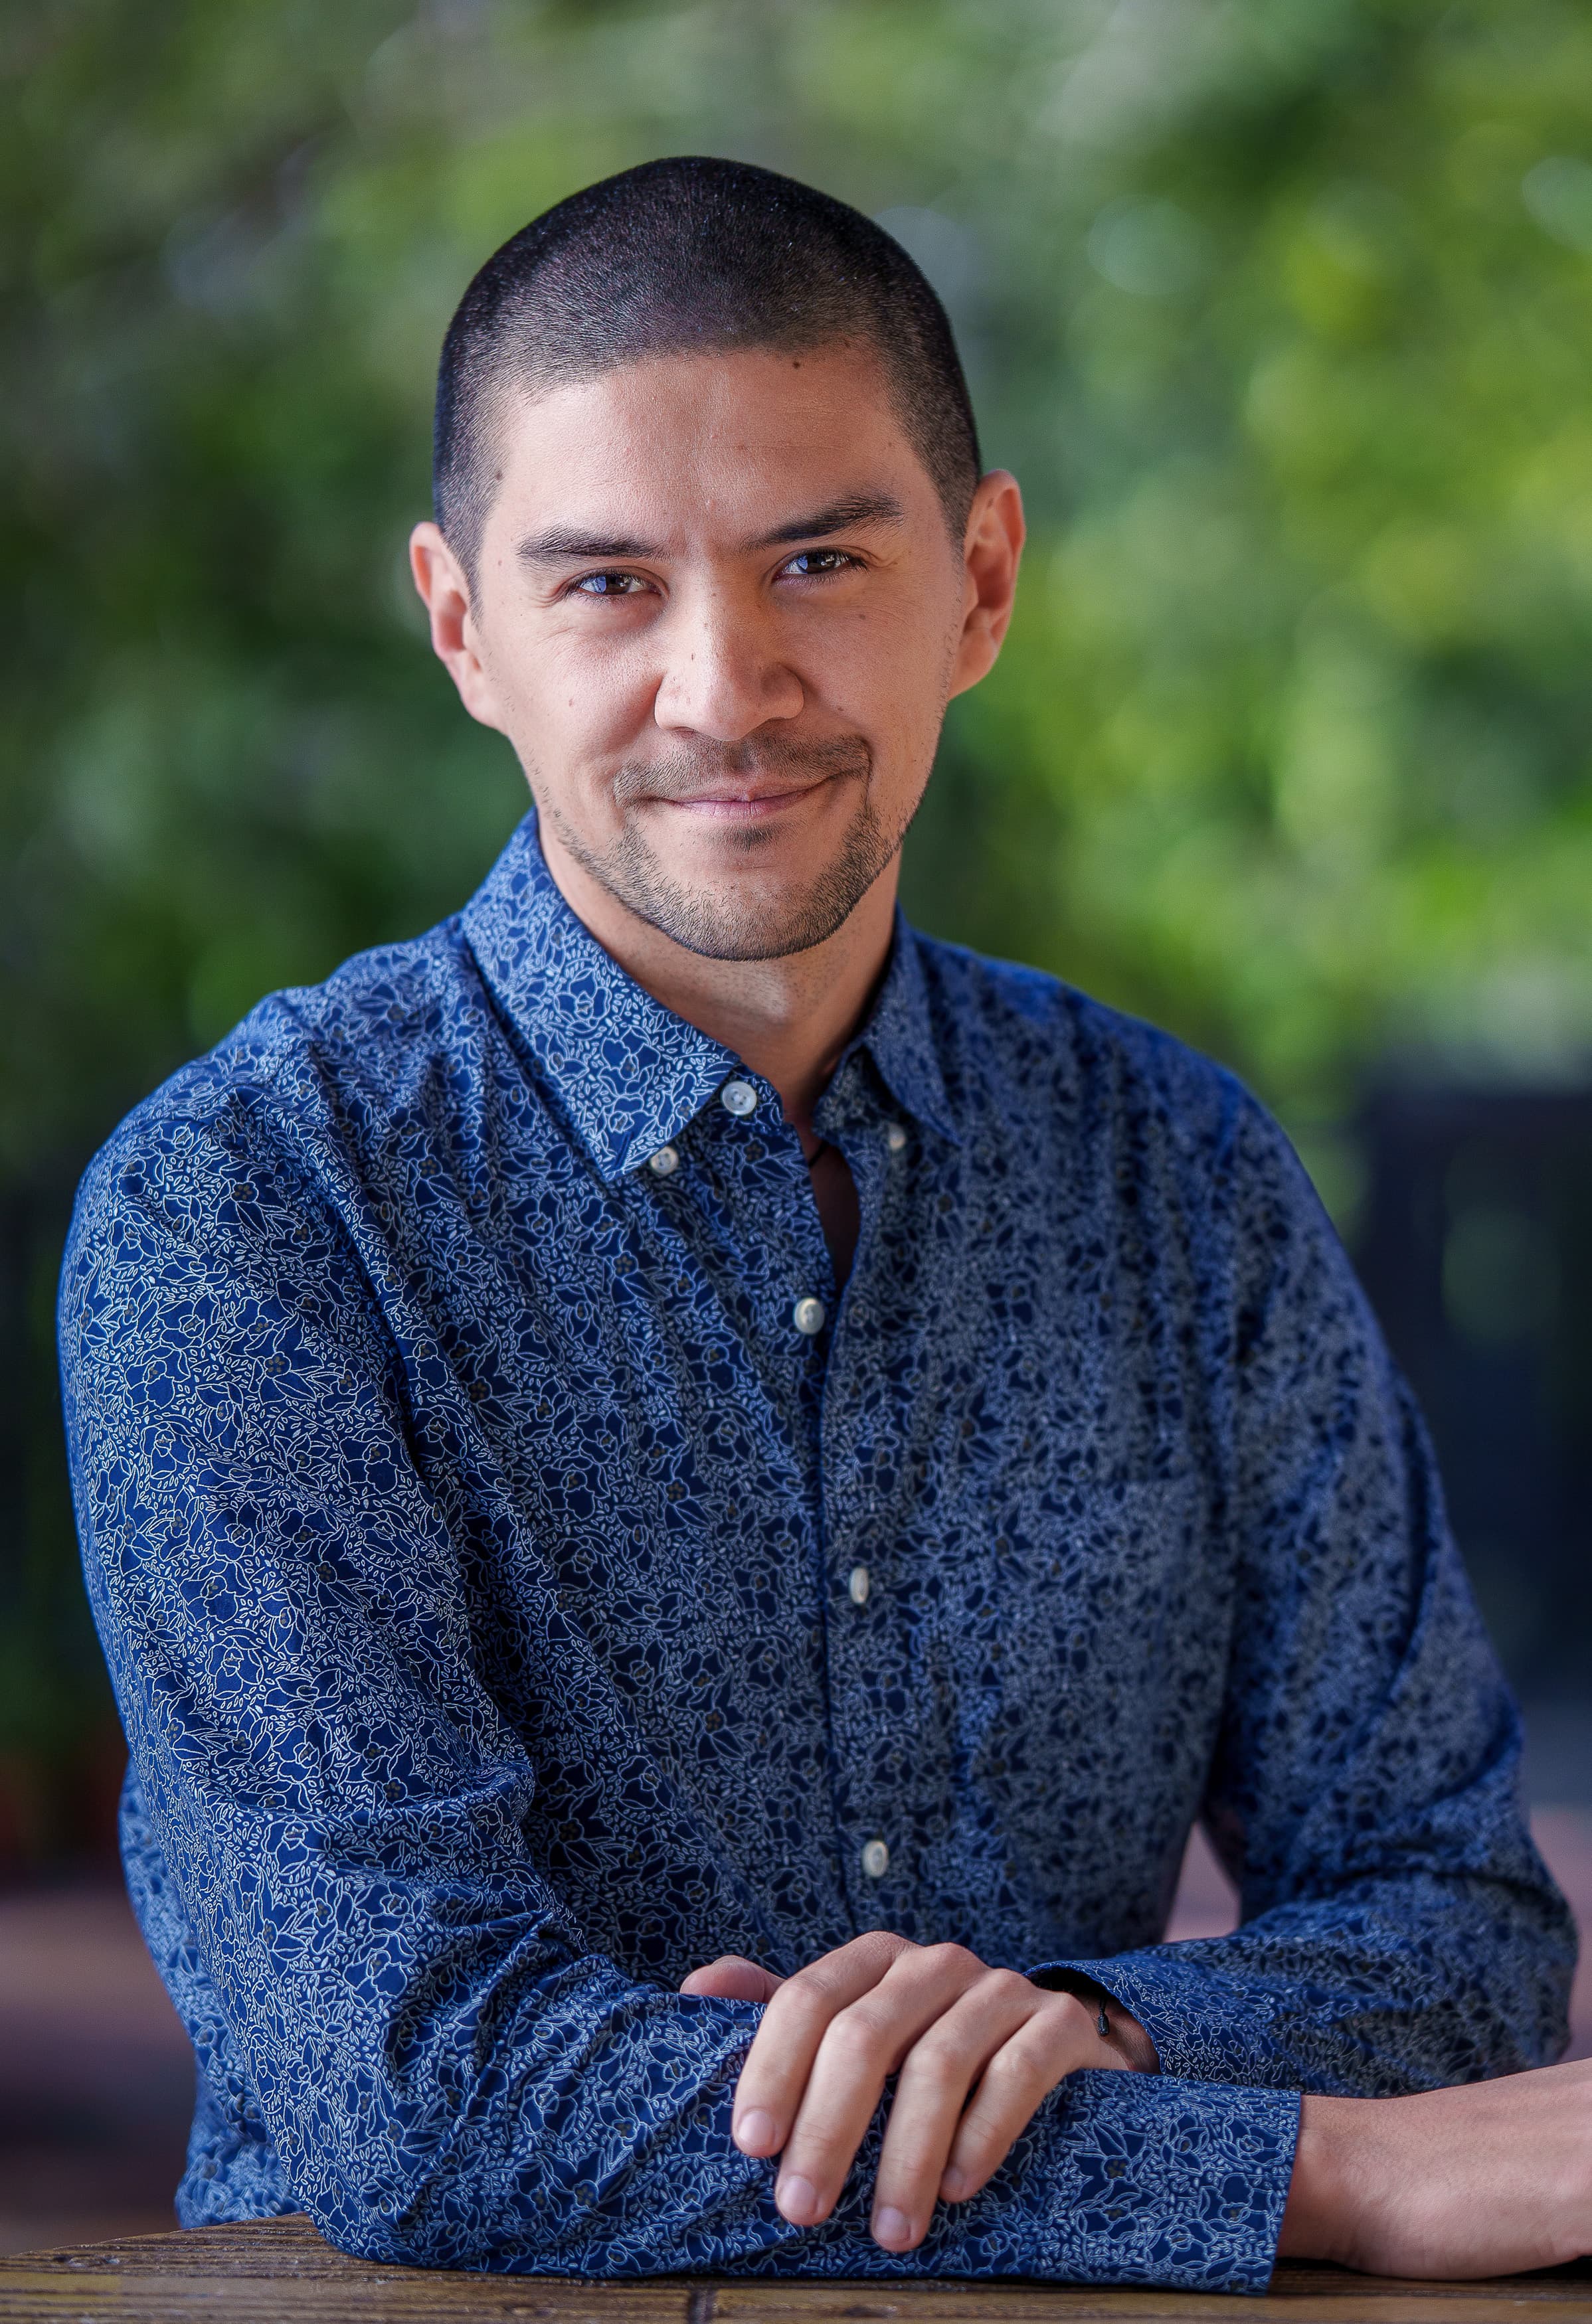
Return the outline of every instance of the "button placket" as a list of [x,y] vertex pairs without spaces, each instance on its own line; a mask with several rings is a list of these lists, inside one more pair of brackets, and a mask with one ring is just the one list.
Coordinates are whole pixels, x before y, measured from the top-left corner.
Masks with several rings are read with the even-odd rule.
[[[871,1767],[865,1709],[886,1681],[895,1642],[865,1559],[873,1536],[870,1489],[845,1451],[860,1406],[866,1404],[872,1370],[865,1328],[860,1339],[847,1333],[847,1315],[871,1316],[877,1295],[871,1273],[892,1169],[891,1118],[859,1080],[856,1064],[838,1075],[819,1107],[814,1127],[844,1155],[855,1180],[861,1215],[856,1250],[840,1306],[830,1295],[823,1337],[814,1344],[828,1353],[821,1389],[824,1549],[831,1591],[826,1653],[839,1725],[834,1735],[838,1852],[844,1869],[855,1928],[895,1926],[904,1912],[910,1916],[913,1885],[900,1852],[902,1833],[893,1829],[902,1803]],[[811,1225],[821,1234],[815,1204]]]
[[[736,1121],[745,1121],[757,1111],[761,1093],[753,1084],[739,1074],[731,1076],[718,1088],[718,1100],[722,1109]],[[825,1301],[813,1292],[798,1296],[791,1310],[791,1322],[799,1336],[814,1340],[823,1330],[828,1315]],[[672,1163],[662,1166],[661,1174],[665,1174],[676,1165]],[[659,1157],[654,1157],[650,1167],[660,1169]],[[671,1152],[674,1149],[665,1148],[662,1152]]]

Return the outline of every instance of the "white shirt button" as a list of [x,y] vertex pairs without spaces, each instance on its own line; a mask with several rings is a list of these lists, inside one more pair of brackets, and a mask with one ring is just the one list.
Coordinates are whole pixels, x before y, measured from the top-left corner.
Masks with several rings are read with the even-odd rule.
[[875,1839],[866,1843],[861,1852],[862,1869],[868,1878],[876,1880],[884,1877],[889,1868],[890,1853],[887,1844],[882,1840]]
[[648,1158],[648,1167],[655,1175],[662,1177],[671,1175],[679,1167],[680,1158],[677,1148],[671,1144],[666,1143]]
[[737,1118],[748,1117],[755,1109],[758,1102],[757,1092],[750,1084],[740,1078],[732,1078],[723,1084],[719,1093],[720,1102],[727,1112]]
[[815,1296],[809,1296],[799,1299],[792,1309],[792,1320],[798,1332],[805,1336],[814,1336],[822,1330],[826,1318],[826,1310],[822,1302]]
[[866,1565],[859,1563],[852,1568],[848,1577],[847,1588],[850,1600],[856,1605],[860,1607],[866,1603],[871,1589],[871,1574]]
[[908,1141],[908,1134],[902,1123],[892,1121],[886,1130],[886,1142],[888,1149],[892,1154],[898,1154],[905,1148]]

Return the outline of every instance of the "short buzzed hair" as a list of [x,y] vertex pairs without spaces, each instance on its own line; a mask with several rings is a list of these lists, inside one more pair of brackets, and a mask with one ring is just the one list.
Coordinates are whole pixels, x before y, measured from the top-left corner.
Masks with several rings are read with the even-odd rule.
[[497,474],[492,438],[508,393],[538,392],[652,356],[741,348],[803,350],[846,339],[866,341],[882,363],[894,410],[938,491],[952,535],[959,544],[981,469],[976,422],[948,317],[920,268],[895,240],[859,211],[800,182],[750,164],[702,157],[671,157],[642,165],[585,188],[534,219],[494,254],[471,281],[448,330],[440,365],[434,431],[433,495],[438,526],[472,576]]

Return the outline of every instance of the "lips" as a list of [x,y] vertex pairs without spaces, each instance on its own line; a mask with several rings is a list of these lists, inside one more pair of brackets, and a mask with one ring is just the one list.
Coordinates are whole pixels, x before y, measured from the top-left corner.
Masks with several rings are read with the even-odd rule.
[[747,816],[772,812],[824,788],[841,777],[867,778],[873,754],[861,736],[842,736],[797,746],[764,742],[751,749],[681,749],[651,763],[621,768],[614,780],[613,796],[620,808],[653,804]]
[[659,803],[691,807],[717,807],[753,809],[783,804],[809,795],[834,779],[826,774],[806,783],[776,782],[753,787],[740,785],[685,793],[662,791],[649,795]]

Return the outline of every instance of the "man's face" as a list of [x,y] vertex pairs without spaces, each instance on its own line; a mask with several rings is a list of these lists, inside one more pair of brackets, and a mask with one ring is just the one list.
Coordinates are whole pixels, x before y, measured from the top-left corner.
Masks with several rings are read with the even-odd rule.
[[551,861],[562,851],[629,912],[693,952],[721,959],[770,959],[801,952],[828,937],[893,863],[928,778],[947,700],[994,659],[967,650],[968,609],[977,594],[929,475],[894,415],[876,358],[843,344],[796,355],[766,350],[653,358],[508,405],[496,422],[499,470],[454,670],[470,710],[510,736],[530,780]]

